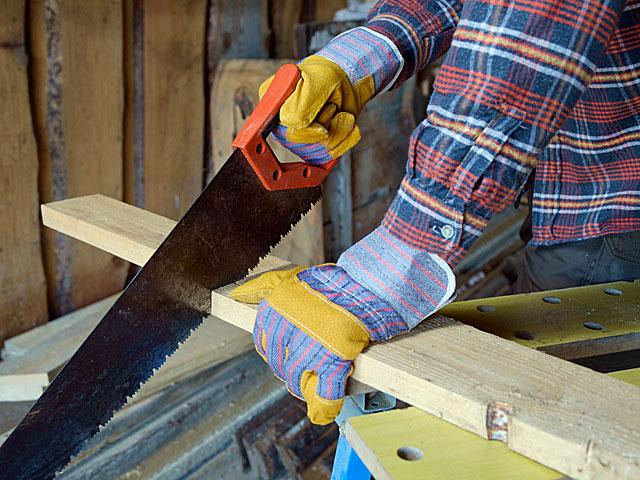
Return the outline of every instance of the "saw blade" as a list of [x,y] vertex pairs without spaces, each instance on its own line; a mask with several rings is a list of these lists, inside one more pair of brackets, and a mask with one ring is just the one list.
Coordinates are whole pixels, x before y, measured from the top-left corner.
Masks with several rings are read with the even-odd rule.
[[0,477],[15,479],[51,479],[113,415],[187,338],[209,312],[211,291],[244,277],[320,198],[320,188],[274,191],[266,191],[241,152],[236,150],[75,354],[0,448]]

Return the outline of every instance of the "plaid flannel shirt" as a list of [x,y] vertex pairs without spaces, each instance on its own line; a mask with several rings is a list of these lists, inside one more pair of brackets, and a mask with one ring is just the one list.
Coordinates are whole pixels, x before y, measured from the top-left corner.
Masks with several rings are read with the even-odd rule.
[[640,0],[559,0],[465,0],[381,0],[372,9],[366,28],[391,40],[404,59],[400,72],[387,68],[387,80],[393,88],[448,50],[436,80],[425,120],[414,131],[410,145],[406,175],[397,196],[383,221],[383,226],[411,247],[438,254],[453,267],[483,230],[492,215],[514,203],[534,165],[536,169],[533,202],[533,244],[554,244],[640,229],[640,4]]

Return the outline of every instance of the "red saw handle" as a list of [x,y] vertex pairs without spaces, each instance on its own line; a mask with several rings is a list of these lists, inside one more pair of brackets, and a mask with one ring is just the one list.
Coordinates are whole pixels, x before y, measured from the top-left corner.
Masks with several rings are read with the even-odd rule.
[[270,132],[273,122],[286,99],[293,93],[301,76],[301,72],[295,64],[284,64],[277,72],[272,82],[232,143],[232,146],[240,149],[267,190],[279,190],[314,187],[319,185],[326,177],[338,160],[333,160],[322,165],[313,165],[302,162],[288,163],[280,163],[265,139]]

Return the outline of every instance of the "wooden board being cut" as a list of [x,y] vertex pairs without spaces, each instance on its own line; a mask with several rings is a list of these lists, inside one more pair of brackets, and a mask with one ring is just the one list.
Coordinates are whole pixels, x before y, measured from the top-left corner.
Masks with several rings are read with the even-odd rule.
[[[617,380],[503,339],[441,316],[434,316],[408,334],[388,343],[373,345],[356,359],[353,378],[374,388],[394,395],[404,401],[485,438],[504,440],[511,449],[576,479],[636,478],[640,476],[640,389]],[[96,197],[72,200],[76,213],[85,205],[82,221],[67,218],[60,226],[44,213],[48,210],[61,209],[67,202],[43,206],[43,217],[48,225],[80,238],[96,237],[99,231],[109,230],[107,224],[116,222],[122,211],[116,210],[109,221],[89,219]],[[228,297],[229,286],[212,293],[212,313],[247,331],[251,330],[256,314],[255,306],[238,303]],[[139,233],[134,229],[120,244],[135,243]]]
[[3,340],[47,321],[46,289],[40,243],[40,228],[38,224],[38,200],[37,181],[38,163],[36,143],[32,125],[27,70],[28,61],[25,48],[25,2],[21,0],[10,0],[0,2],[0,115],[0,182],[3,202],[0,206],[0,345]]
[[[98,192],[122,199],[123,173],[123,107],[124,103],[123,74],[123,37],[122,0],[88,2],[81,0],[33,1],[29,3],[31,48],[31,62],[34,121],[40,156],[40,196],[45,202]],[[118,292],[123,288],[128,266],[120,258],[100,252],[51,231],[43,231],[49,302],[52,316],[59,316]]]
[[[118,255],[139,266],[143,266],[177,222],[101,195],[77,198],[41,206],[44,225],[56,225],[59,231]],[[221,363],[253,348],[253,341],[245,332],[214,317],[207,317],[202,324],[141,389],[134,398],[140,399],[183,377],[188,373]],[[43,388],[37,386],[39,380],[45,387],[53,377],[47,370],[54,362],[45,354],[49,362],[46,367],[33,363],[33,358],[29,356],[21,360],[26,364],[18,371],[22,375],[12,377],[12,381],[25,383],[27,379],[31,388],[22,387],[22,397],[38,398]],[[55,359],[64,365],[90,332],[92,325],[81,338],[77,334],[68,342],[73,342],[74,348],[66,349],[66,356]],[[267,260],[263,269],[273,268],[287,262]],[[15,372],[15,365],[5,367],[4,372],[8,375]],[[18,390],[7,385],[7,395]],[[101,315],[94,315],[93,325],[100,320]],[[0,362],[0,380],[3,371]]]

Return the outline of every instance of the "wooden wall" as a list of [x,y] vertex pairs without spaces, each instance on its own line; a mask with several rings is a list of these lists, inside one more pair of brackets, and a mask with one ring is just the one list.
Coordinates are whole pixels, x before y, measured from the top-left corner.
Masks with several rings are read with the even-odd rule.
[[20,0],[3,0],[0,4],[0,121],[0,189],[3,195],[0,204],[0,340],[11,336],[45,322],[48,317],[46,303],[46,288],[40,242],[40,233],[37,209],[38,201],[37,184],[38,158],[35,138],[32,124],[27,71],[28,58],[25,46],[25,3]]
[[121,290],[132,271],[126,262],[41,227],[38,204],[86,194],[103,193],[175,219],[184,213],[210,176],[212,120],[207,107],[216,69],[222,59],[290,56],[294,26],[296,22],[331,19],[335,10],[346,6],[346,0],[323,2],[316,0],[4,0],[0,2],[0,186],[3,195],[0,204],[0,344],[5,339]]

